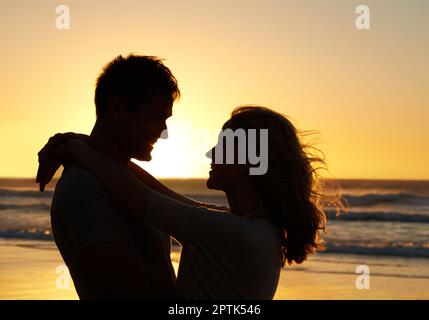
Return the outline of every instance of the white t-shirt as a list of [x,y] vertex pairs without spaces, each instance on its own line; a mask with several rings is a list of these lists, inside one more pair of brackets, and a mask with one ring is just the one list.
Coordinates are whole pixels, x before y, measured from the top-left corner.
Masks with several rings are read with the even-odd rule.
[[226,212],[191,206],[183,204],[156,192],[152,192],[150,197],[144,220],[148,223],[176,238],[183,246],[180,262],[177,281],[177,298],[182,299],[273,299],[278,284],[282,261],[281,242],[278,229],[265,220],[241,217]]

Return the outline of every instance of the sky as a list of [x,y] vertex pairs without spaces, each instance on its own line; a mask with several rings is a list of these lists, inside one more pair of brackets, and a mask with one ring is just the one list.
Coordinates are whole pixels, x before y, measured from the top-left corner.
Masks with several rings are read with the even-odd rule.
[[[119,54],[133,53],[163,57],[178,81],[183,96],[173,109],[173,115],[168,121],[169,139],[159,141],[155,147],[152,162],[140,164],[157,177],[207,177],[210,161],[204,155],[216,141],[216,135],[235,107],[244,104],[256,104],[269,107],[288,116],[300,130],[317,130],[320,134],[317,146],[325,153],[330,177],[366,179],[429,179],[428,121],[429,117],[429,40],[429,0],[372,0],[360,1],[338,0],[289,0],[139,1],[85,1],[17,0],[0,2],[0,34],[2,46],[0,53],[0,177],[33,177],[37,169],[37,152],[52,134],[69,131],[90,133],[95,120],[94,93],[95,81],[103,66]],[[358,30],[355,26],[356,6],[366,4],[370,10],[370,30]],[[67,5],[70,10],[70,29],[56,29],[57,5]]]

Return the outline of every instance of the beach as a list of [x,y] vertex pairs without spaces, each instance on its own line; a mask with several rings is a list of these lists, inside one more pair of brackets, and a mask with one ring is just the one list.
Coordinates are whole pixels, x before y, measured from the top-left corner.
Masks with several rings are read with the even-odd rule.
[[[282,271],[277,291],[274,300],[315,299],[420,299],[429,299],[429,262],[425,259],[409,259],[383,258],[363,255],[325,254],[318,254],[301,265],[289,267]],[[49,241],[2,239],[0,245],[0,299],[63,300],[73,300],[78,298],[73,286],[73,282],[66,280],[62,259],[54,243]],[[370,289],[357,289],[355,283],[359,275],[355,273],[356,265],[365,264],[370,268]],[[172,252],[173,263],[177,271],[177,260],[179,252],[176,250]]]

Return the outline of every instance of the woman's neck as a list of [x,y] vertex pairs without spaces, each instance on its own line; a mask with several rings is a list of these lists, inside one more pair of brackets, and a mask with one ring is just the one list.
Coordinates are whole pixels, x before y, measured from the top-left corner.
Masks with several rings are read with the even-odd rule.
[[260,196],[258,191],[249,183],[237,183],[233,188],[229,188],[225,191],[231,211],[234,214],[240,216],[259,217],[263,214],[260,209],[262,209],[262,200]]

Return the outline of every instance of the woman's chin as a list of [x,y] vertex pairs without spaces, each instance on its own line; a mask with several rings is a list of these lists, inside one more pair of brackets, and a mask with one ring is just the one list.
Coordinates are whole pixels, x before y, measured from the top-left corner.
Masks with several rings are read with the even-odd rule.
[[206,182],[206,185],[208,189],[216,190],[220,190],[220,189],[216,182],[214,178],[210,175]]

